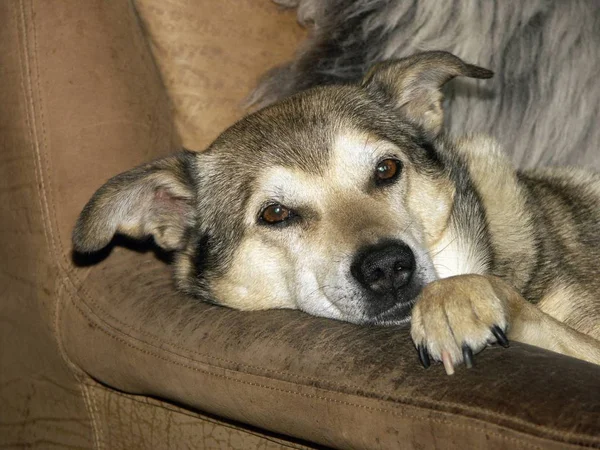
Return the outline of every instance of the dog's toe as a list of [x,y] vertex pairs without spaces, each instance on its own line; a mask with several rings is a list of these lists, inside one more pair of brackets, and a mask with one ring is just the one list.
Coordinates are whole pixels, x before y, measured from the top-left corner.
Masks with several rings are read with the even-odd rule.
[[413,309],[412,317],[411,334],[417,348],[420,360],[424,367],[429,367],[431,360],[442,362],[448,375],[454,373],[454,367],[464,362],[467,369],[474,366],[474,355],[491,343],[498,343],[506,348],[509,344],[504,331],[507,326],[507,314],[505,304],[497,296],[485,278],[478,276],[464,276],[436,281],[425,288]]

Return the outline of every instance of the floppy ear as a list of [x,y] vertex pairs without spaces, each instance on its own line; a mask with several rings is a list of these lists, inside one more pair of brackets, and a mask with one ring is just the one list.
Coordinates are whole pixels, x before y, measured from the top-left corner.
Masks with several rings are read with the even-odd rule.
[[183,247],[186,229],[193,225],[195,192],[192,175],[196,155],[192,152],[183,152],[146,164],[123,173],[112,178],[97,191],[85,206],[78,219],[73,234],[74,249],[79,252],[93,252],[101,249],[108,244],[116,233],[135,238],[153,237],[157,245],[167,250],[175,250]]
[[366,74],[361,86],[377,95],[384,95],[389,100],[410,120],[414,121],[433,136],[437,136],[441,130],[443,121],[442,99],[441,87],[456,76],[464,76],[474,78],[489,78],[493,76],[492,71],[466,63],[459,58],[450,53],[442,51],[431,51],[414,55],[403,59],[386,61],[376,65]]

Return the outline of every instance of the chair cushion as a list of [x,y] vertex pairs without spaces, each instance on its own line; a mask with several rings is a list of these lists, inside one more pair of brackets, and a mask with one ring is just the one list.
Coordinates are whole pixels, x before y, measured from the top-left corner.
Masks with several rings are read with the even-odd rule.
[[171,100],[174,111],[174,120],[184,147],[195,150],[202,150],[216,138],[218,134],[245,113],[244,100],[255,86],[260,75],[273,65],[280,64],[292,57],[299,42],[305,35],[305,30],[297,25],[292,11],[284,11],[268,1],[236,0],[202,1],[158,0],[135,0],[135,4],[148,36],[152,52]]

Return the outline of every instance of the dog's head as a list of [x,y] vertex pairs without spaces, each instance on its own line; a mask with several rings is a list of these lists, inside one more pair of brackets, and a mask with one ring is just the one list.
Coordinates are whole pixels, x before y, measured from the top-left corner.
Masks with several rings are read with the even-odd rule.
[[457,75],[486,79],[492,72],[467,64],[447,52],[428,52],[401,60],[383,63],[373,68],[360,85],[329,86],[310,90],[250,115],[230,127],[203,153],[184,152],[120,174],[101,187],[82,211],[73,236],[76,251],[93,252],[107,245],[116,233],[142,239],[151,235],[158,246],[175,252],[175,272],[178,286],[187,293],[227,306],[240,309],[295,308],[317,315],[361,323],[397,323],[409,318],[411,306],[423,286],[437,277],[430,251],[443,238],[453,206],[454,188],[442,157],[435,144],[443,122],[441,86]]

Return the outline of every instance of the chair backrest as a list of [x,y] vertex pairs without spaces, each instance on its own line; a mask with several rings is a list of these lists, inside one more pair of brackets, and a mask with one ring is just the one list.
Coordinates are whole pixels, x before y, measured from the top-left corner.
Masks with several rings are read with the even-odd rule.
[[[294,45],[289,35],[285,46],[274,39],[282,23],[273,20],[273,9],[246,1],[220,1],[179,2],[111,0],[70,1],[52,0],[36,2],[18,0],[0,2],[0,262],[0,424],[0,446],[44,443],[81,448],[100,447],[102,418],[111,418],[90,388],[93,383],[63,349],[65,323],[63,311],[66,304],[86,307],[71,295],[87,287],[84,281],[96,267],[75,265],[71,252],[71,232],[77,216],[94,191],[113,175],[176,149],[180,144],[179,129],[187,145],[200,150],[243,111],[238,105],[264,68],[277,62],[271,55],[281,54],[281,60],[291,57]],[[270,44],[262,31],[245,38],[257,29],[254,14],[274,38]],[[149,261],[169,276],[164,264],[151,257]],[[101,358],[101,350],[88,341],[89,352]],[[245,32],[238,22],[241,14],[247,16]],[[133,253],[127,267],[141,264]],[[118,286],[119,280],[105,279],[107,286]],[[295,21],[291,13],[286,15],[289,25]],[[170,100],[164,84],[175,97]],[[256,54],[244,55],[244,47]]]

